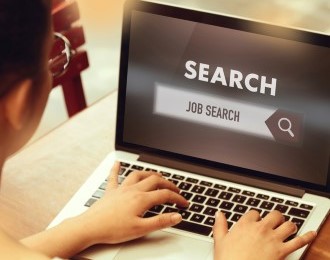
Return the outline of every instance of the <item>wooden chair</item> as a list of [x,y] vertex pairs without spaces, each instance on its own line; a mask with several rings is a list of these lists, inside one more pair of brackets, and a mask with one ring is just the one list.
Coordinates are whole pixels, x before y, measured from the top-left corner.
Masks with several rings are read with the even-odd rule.
[[[54,32],[59,32],[65,36],[69,40],[74,51],[69,67],[62,75],[54,79],[53,83],[53,87],[62,86],[66,106],[69,117],[70,117],[87,107],[80,73],[84,70],[89,67],[87,52],[80,48],[85,42],[83,27],[74,23],[80,19],[78,5],[75,0],[52,0],[52,15]],[[55,45],[59,43],[55,40]]]

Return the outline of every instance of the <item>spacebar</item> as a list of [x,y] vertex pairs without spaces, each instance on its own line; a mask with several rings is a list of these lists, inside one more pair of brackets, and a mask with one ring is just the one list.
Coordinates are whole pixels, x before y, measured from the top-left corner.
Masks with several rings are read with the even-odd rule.
[[212,229],[212,228],[207,226],[203,226],[198,224],[185,221],[181,221],[180,223],[172,227],[178,229],[195,233],[207,236],[211,233]]

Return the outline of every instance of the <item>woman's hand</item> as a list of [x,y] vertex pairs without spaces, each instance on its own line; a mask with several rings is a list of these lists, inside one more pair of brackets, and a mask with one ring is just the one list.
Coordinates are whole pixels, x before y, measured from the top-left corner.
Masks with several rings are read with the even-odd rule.
[[251,210],[244,215],[233,227],[229,233],[225,216],[219,212],[216,218],[216,222],[214,226],[214,238],[215,244],[214,253],[215,251],[214,259],[223,260],[233,259],[250,260],[272,259],[273,260],[283,259],[291,253],[311,242],[316,237],[316,232],[309,232],[301,236],[298,236],[289,241],[284,242],[288,237],[296,232],[297,228],[294,223],[287,221],[285,222],[283,215],[278,211],[274,211],[268,214],[265,218],[261,220],[258,211]]
[[153,231],[172,226],[179,223],[182,219],[180,213],[168,213],[148,218],[142,218],[144,212],[154,206],[168,202],[177,204],[183,207],[188,207],[188,202],[179,194],[179,190],[172,182],[165,180],[159,173],[137,171],[130,174],[120,186],[118,184],[118,173],[120,169],[120,164],[116,162],[111,171],[108,181],[108,185],[104,196],[98,201],[87,211],[77,218],[76,221],[80,221],[84,228],[84,232],[89,246],[95,244],[104,243],[111,244],[123,242],[141,237]]

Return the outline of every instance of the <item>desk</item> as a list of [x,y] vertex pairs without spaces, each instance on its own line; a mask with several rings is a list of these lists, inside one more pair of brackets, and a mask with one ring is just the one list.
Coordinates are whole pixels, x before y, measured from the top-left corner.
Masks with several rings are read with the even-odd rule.
[[[107,154],[114,149],[116,99],[118,92],[114,92],[71,119],[48,134],[23,149],[6,162],[3,172],[0,201],[0,226],[15,238],[19,239],[45,229],[46,227]],[[330,219],[329,217],[307,254],[306,259],[330,259]]]

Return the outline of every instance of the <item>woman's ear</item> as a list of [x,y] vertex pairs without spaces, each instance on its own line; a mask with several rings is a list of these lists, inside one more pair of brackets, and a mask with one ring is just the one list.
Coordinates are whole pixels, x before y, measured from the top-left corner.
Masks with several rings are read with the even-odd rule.
[[4,115],[6,120],[14,130],[21,130],[25,123],[28,118],[26,117],[28,116],[31,104],[30,98],[32,85],[32,80],[28,79],[25,79],[16,84],[3,100],[4,111]]

